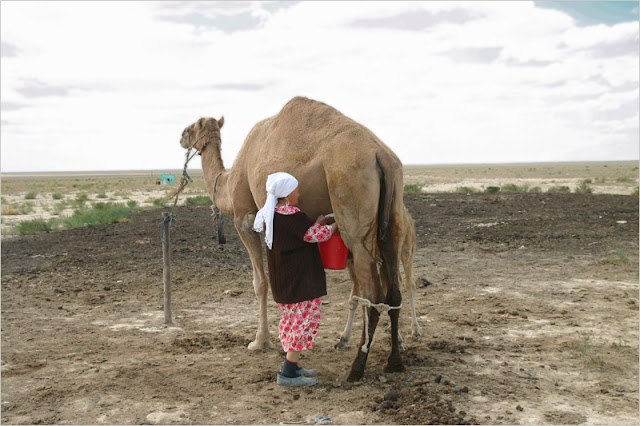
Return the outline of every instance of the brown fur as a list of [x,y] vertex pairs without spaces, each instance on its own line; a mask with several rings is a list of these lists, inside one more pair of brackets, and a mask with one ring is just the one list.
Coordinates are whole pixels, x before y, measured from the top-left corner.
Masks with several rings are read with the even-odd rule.
[[[220,138],[208,145],[202,156],[202,165],[209,195],[213,195],[213,183],[216,175],[222,172],[217,184],[215,202],[221,212],[234,216],[234,223],[251,257],[254,274],[254,288],[260,304],[259,325],[255,341],[248,346],[251,350],[271,345],[267,323],[266,302],[268,283],[263,267],[261,235],[250,229],[255,215],[266,199],[265,185],[268,174],[285,171],[296,177],[301,185],[299,206],[311,219],[333,211],[344,242],[351,252],[353,260],[351,271],[354,282],[354,293],[377,303],[384,302],[397,307],[400,303],[398,265],[404,208],[402,201],[403,185],[402,165],[396,155],[369,130],[328,105],[302,97],[297,97],[289,101],[277,115],[257,123],[247,137],[231,170],[225,170],[220,157]],[[195,149],[200,149],[204,141],[203,135],[218,135],[224,121],[208,118],[199,120],[183,132],[181,144],[186,149],[196,140]],[[387,369],[394,372],[403,369],[395,337]],[[355,361],[349,378],[353,380],[363,377],[365,360],[360,357]],[[392,315],[392,332],[397,329],[397,310]],[[378,258],[382,277],[378,273]]]

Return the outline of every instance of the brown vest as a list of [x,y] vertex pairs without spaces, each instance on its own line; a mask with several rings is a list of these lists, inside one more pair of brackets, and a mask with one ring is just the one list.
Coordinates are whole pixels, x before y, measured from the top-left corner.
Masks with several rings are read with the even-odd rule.
[[303,239],[306,232],[315,222],[301,212],[290,215],[283,215],[275,212],[273,223],[273,242],[271,251],[267,247],[267,256],[270,284],[273,297],[277,303],[290,304],[311,300],[326,295],[326,277],[319,250],[316,243],[307,243]]

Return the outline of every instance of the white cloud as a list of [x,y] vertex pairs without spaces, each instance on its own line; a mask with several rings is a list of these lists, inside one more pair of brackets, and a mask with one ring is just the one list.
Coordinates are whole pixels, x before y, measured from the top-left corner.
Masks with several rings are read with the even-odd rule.
[[567,15],[557,10],[536,8],[531,2],[219,2],[204,3],[194,2],[2,2],[2,171],[181,168],[184,154],[178,143],[182,129],[202,116],[226,116],[223,134],[223,158],[229,168],[253,124],[278,112],[292,96],[304,95],[327,103],[373,130],[407,163],[530,161],[555,161],[579,159],[638,159],[638,23],[580,27]]

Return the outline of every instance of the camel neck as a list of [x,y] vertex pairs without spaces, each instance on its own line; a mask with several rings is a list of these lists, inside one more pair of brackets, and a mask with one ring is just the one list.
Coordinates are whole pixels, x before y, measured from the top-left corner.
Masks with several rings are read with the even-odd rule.
[[224,211],[224,209],[227,194],[226,187],[226,176],[227,174],[222,161],[219,148],[218,149],[212,144],[201,154],[203,173],[206,185],[207,191],[213,200],[215,196],[215,203],[217,207]]

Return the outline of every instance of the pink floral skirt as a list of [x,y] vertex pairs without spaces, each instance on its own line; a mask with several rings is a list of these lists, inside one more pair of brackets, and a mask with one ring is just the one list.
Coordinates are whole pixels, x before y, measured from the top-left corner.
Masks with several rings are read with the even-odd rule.
[[276,303],[281,310],[282,314],[279,326],[279,336],[284,352],[293,351],[309,350],[314,347],[318,329],[321,313],[321,297],[315,299],[294,304],[284,304]]

